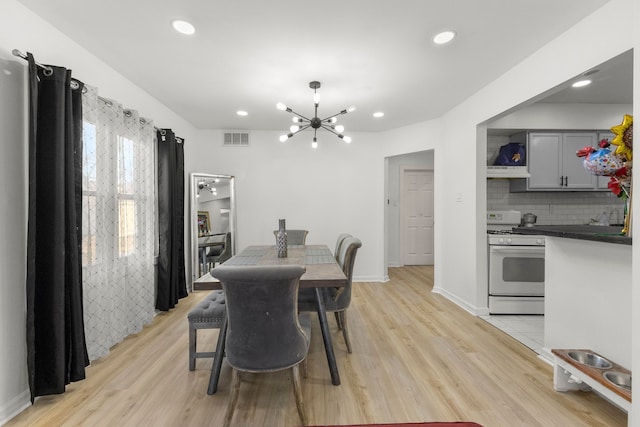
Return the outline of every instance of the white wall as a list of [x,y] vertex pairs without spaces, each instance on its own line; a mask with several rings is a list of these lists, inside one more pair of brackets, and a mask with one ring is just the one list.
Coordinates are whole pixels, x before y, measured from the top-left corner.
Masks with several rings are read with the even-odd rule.
[[64,66],[73,70],[74,77],[98,88],[101,96],[118,100],[126,107],[137,109],[142,116],[153,119],[157,127],[171,127],[180,135],[190,139],[196,132],[190,124],[142,90],[14,0],[2,0],[0,8],[0,127],[2,134],[0,141],[0,184],[2,199],[0,211],[0,336],[0,425],[29,404],[29,397],[26,368],[26,313],[25,290],[26,274],[27,180],[27,162],[26,61],[12,55],[11,50],[16,49],[32,52],[38,62]]
[[1,148],[0,163],[0,184],[2,199],[0,206],[0,287],[0,355],[0,424],[10,415],[22,407],[29,398],[27,386],[26,361],[26,335],[24,326],[26,322],[25,282],[26,278],[26,244],[27,200],[25,196],[27,189],[27,169],[26,165],[27,143],[24,139],[25,129],[25,101],[23,93],[24,69],[22,65],[5,59],[0,54],[0,129],[4,130],[0,143]]
[[490,129],[516,129],[539,130],[609,130],[612,126],[620,123],[624,114],[628,114],[632,111],[633,105],[621,104],[572,104],[550,103],[538,103],[524,107],[487,124]]
[[[640,261],[640,244],[635,244],[632,248],[632,326],[632,371],[640,372],[640,336],[637,325],[640,325],[640,305]],[[640,2],[635,1],[633,7],[628,12],[634,23],[633,44],[635,48],[634,63],[634,86],[633,91],[634,113],[634,117],[640,117],[640,115],[634,112],[640,110],[640,24]],[[635,398],[632,403],[632,409],[629,417],[628,426],[637,426],[640,422],[640,399]],[[632,210],[635,212],[640,212],[640,198],[636,197],[632,201]],[[640,241],[640,229],[636,226],[632,231],[632,237],[636,242]],[[634,174],[632,186],[638,188],[640,185],[638,174]]]
[[310,147],[310,138],[304,132],[282,144],[278,139],[279,133],[275,131],[250,131],[250,147],[222,147],[222,130],[199,131],[197,140],[187,141],[185,148],[185,172],[235,175],[237,230],[237,245],[239,249],[251,244],[273,244],[273,230],[277,229],[278,219],[285,218],[287,228],[310,230],[306,241],[311,244],[325,244],[333,248],[338,234],[347,232],[360,238],[364,246],[359,250],[354,272],[354,280],[380,281],[386,276],[383,257],[384,199],[384,159],[380,152],[380,135],[368,133],[353,133],[353,143],[347,144],[330,133],[319,133],[319,146],[315,150]]

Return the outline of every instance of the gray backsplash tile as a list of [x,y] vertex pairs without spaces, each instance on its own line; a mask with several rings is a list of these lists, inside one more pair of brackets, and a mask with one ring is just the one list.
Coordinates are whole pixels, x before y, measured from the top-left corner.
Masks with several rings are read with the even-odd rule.
[[584,224],[598,218],[605,212],[609,214],[611,224],[619,224],[623,223],[624,206],[622,201],[610,192],[533,192],[509,193],[509,179],[487,179],[487,210],[505,210],[514,209],[526,213],[530,212],[537,215],[537,224],[550,225]]

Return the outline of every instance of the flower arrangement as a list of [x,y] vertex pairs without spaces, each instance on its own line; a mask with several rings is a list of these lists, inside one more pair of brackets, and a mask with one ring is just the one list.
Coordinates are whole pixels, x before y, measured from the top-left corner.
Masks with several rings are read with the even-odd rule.
[[[625,114],[622,123],[610,129],[616,135],[611,142],[605,139],[599,142],[599,149],[592,147],[585,147],[576,153],[578,157],[584,157],[583,165],[587,170],[596,175],[611,177],[608,186],[613,194],[625,201],[625,214],[624,227],[621,233],[626,235],[630,234],[631,214],[630,210],[631,202],[631,186],[633,143],[633,116]],[[616,145],[615,152],[610,149],[611,145]]]

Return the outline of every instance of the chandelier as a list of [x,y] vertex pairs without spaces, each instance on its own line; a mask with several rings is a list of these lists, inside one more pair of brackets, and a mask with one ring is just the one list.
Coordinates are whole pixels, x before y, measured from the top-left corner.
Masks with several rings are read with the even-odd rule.
[[313,100],[314,104],[314,117],[308,118],[294,111],[281,102],[275,106],[280,110],[295,114],[293,118],[294,125],[290,126],[290,132],[280,136],[280,141],[283,142],[297,134],[309,128],[313,128],[314,134],[312,144],[312,148],[317,148],[317,131],[322,128],[334,134],[345,142],[350,143],[352,139],[348,136],[343,135],[344,127],[340,125],[336,125],[337,120],[337,116],[342,115],[355,110],[354,106],[322,119],[318,118],[319,95],[316,90],[321,87],[321,83],[317,81],[311,81],[308,86],[314,90]]
[[203,190],[209,191],[213,196],[217,196],[217,189],[211,185],[219,181],[220,180],[216,179],[209,183],[204,180],[198,182],[198,190],[196,196],[197,197],[201,196],[200,195],[200,191]]

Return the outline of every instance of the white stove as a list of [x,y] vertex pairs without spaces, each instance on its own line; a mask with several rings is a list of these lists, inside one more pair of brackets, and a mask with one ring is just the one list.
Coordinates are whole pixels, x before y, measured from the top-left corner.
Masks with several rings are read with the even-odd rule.
[[521,221],[521,212],[513,210],[507,211],[487,211],[487,229],[489,256],[489,313],[494,314],[544,314],[544,248],[545,240],[543,236],[517,234],[514,228],[519,226]]

